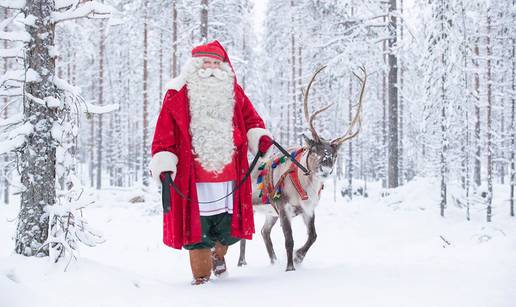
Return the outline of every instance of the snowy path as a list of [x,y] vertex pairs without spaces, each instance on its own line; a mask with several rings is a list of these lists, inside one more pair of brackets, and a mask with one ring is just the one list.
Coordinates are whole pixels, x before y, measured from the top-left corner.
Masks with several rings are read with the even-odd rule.
[[[260,235],[248,243],[248,265],[242,269],[237,267],[238,248],[233,246],[228,255],[229,277],[214,281],[203,287],[189,286],[190,274],[187,253],[165,248],[161,242],[161,216],[152,212],[151,206],[111,200],[118,196],[106,191],[103,200],[88,210],[90,224],[103,231],[107,242],[95,248],[83,248],[80,261],[72,265],[67,273],[62,273],[62,267],[49,266],[45,260],[25,258],[11,254],[12,243],[6,233],[13,234],[15,223],[6,223],[5,219],[15,216],[14,206],[0,209],[0,306],[125,306],[240,306],[315,306],[425,306],[510,307],[516,304],[516,221],[497,217],[498,221],[483,229],[484,223],[480,221],[465,222],[459,215],[441,219],[436,210],[428,210],[432,200],[424,198],[423,190],[406,190],[400,196],[382,200],[373,197],[363,200],[335,203],[330,199],[331,191],[326,191],[325,201],[317,210],[318,239],[301,266],[294,272],[285,273],[285,253],[279,224],[273,231],[273,238],[280,263],[270,266]],[[295,219],[294,226],[296,247],[305,241],[305,231],[301,219]],[[444,249],[440,235],[444,236],[452,244]],[[480,244],[481,235],[488,235],[493,238]],[[257,230],[261,227],[263,217],[256,216]]]

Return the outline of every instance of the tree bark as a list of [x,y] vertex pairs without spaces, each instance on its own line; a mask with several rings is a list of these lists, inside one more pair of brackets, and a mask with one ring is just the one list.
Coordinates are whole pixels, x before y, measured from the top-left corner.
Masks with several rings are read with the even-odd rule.
[[208,40],[208,0],[201,0],[201,34],[201,42],[205,44]]
[[388,97],[389,111],[388,148],[388,188],[396,188],[399,184],[399,166],[398,135],[398,87],[397,80],[398,76],[397,57],[394,53],[394,49],[397,43],[397,18],[395,17],[396,9],[396,0],[390,0],[389,13],[389,20],[390,38],[388,41],[389,54],[388,55],[388,63],[389,67],[388,82],[389,93]]
[[[34,130],[31,136],[27,138],[26,143],[21,152],[21,182],[25,188],[21,196],[21,203],[16,234],[15,252],[27,256],[41,255],[48,256],[48,246],[42,246],[48,236],[49,220],[45,212],[46,206],[53,206],[56,201],[56,143],[52,136],[51,130],[58,117],[58,112],[56,108],[50,108],[34,102],[25,95],[23,104],[25,121],[33,125]],[[55,8],[54,1],[44,0],[28,0],[24,9],[25,16],[32,15],[35,19],[34,26],[26,26],[25,30],[29,33],[32,39],[27,44],[25,55],[26,67],[39,73],[41,80],[25,84],[25,92],[37,98],[58,97],[58,93],[53,81],[55,73],[55,60],[50,54],[50,47],[54,45],[54,33],[55,27],[51,20],[51,15]]]
[[145,8],[144,24],[143,47],[143,124],[143,139],[142,162],[141,166],[142,176],[142,182],[144,186],[149,186],[149,174],[147,166],[148,164],[150,148],[149,149],[148,130],[149,123],[148,120],[149,113],[148,108],[148,0],[145,0],[144,4]]
[[487,189],[488,187],[487,196],[487,217],[486,215],[487,222],[491,222],[492,218],[492,199],[493,195],[492,176],[492,107],[492,58],[491,33],[491,23],[490,8],[488,8],[487,13],[487,35],[486,39],[487,65],[487,110],[486,108],[487,116],[487,125],[486,129],[487,135]]

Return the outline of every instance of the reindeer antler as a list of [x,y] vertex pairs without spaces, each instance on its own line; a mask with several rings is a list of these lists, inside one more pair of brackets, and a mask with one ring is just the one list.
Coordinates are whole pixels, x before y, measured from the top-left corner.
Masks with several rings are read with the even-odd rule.
[[[361,120],[362,104],[365,87],[367,79],[367,73],[364,67],[360,67],[360,70],[364,73],[363,79],[353,72],[353,75],[359,80],[361,84],[361,88],[359,96],[358,101],[357,111],[354,118],[352,120],[348,129],[344,135],[335,139],[330,143],[335,144],[341,144],[348,140],[352,139],[359,133],[361,126]],[[352,132],[357,124],[358,124],[358,129],[354,132]]]
[[333,105],[331,104],[322,108],[315,112],[311,115],[309,115],[308,110],[308,97],[310,89],[316,77],[321,71],[327,67],[326,65],[323,65],[316,70],[312,76],[306,90],[303,94],[304,94],[304,111],[305,119],[309,126],[309,128],[315,141],[319,141],[320,139],[315,129],[314,124],[315,117]]

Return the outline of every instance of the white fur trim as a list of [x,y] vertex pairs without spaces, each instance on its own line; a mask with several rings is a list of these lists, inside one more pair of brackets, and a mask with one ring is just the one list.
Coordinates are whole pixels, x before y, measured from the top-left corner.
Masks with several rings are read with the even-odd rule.
[[259,141],[262,136],[266,135],[273,139],[273,137],[271,133],[267,130],[262,128],[252,128],[248,130],[247,135],[248,145],[249,149],[254,156],[258,153],[258,149]]
[[178,157],[174,154],[170,152],[166,151],[162,151],[157,153],[153,156],[149,166],[151,173],[152,177],[158,185],[161,185],[160,176],[162,172],[170,171],[173,172],[172,179],[174,179],[176,174],[176,168],[178,161]]

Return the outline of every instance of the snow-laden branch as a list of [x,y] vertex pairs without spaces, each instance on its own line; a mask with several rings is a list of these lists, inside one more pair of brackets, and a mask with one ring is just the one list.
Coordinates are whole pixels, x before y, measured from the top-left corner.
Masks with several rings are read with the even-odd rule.
[[24,0],[0,0],[0,7],[8,8],[13,9],[22,9],[24,6],[25,8],[26,1]]
[[102,106],[97,106],[87,102],[84,102],[83,111],[84,112],[86,113],[99,114],[109,113],[119,109],[119,104],[113,104]]
[[75,96],[79,96],[80,94],[80,87],[77,87],[70,84],[66,81],[57,77],[58,76],[54,76],[53,82],[54,84],[57,88],[66,92],[68,92]]
[[7,58],[22,58],[23,56],[23,49],[19,47],[15,47],[17,48],[0,49],[0,57]]
[[0,79],[0,86],[3,86],[7,81],[24,82],[30,83],[31,82],[37,82],[41,81],[41,77],[40,76],[37,72],[32,69],[28,69],[27,71],[23,70],[15,70],[7,71]]
[[55,7],[56,9],[60,9],[67,8],[72,6],[76,6],[79,4],[79,0],[55,0]]
[[33,133],[34,129],[33,125],[27,122],[23,125],[14,129],[8,133],[8,136],[6,140],[0,142],[0,154],[8,153],[21,147],[25,142],[27,136]]
[[109,17],[113,11],[112,7],[104,4],[92,1],[81,4],[80,6],[72,8],[66,11],[62,12],[52,12],[52,20],[56,23],[63,21],[76,19],[83,18],[105,18]]
[[14,115],[13,115],[9,117],[6,119],[0,121],[0,127],[2,127],[16,124],[22,122],[24,117],[22,113]]
[[1,31],[0,34],[0,40],[18,41],[25,42],[29,42],[31,39],[30,34],[24,31],[17,31],[9,32]]
[[21,86],[19,87],[13,87],[6,89],[0,90],[0,97],[11,97],[20,96],[23,94],[23,90]]

